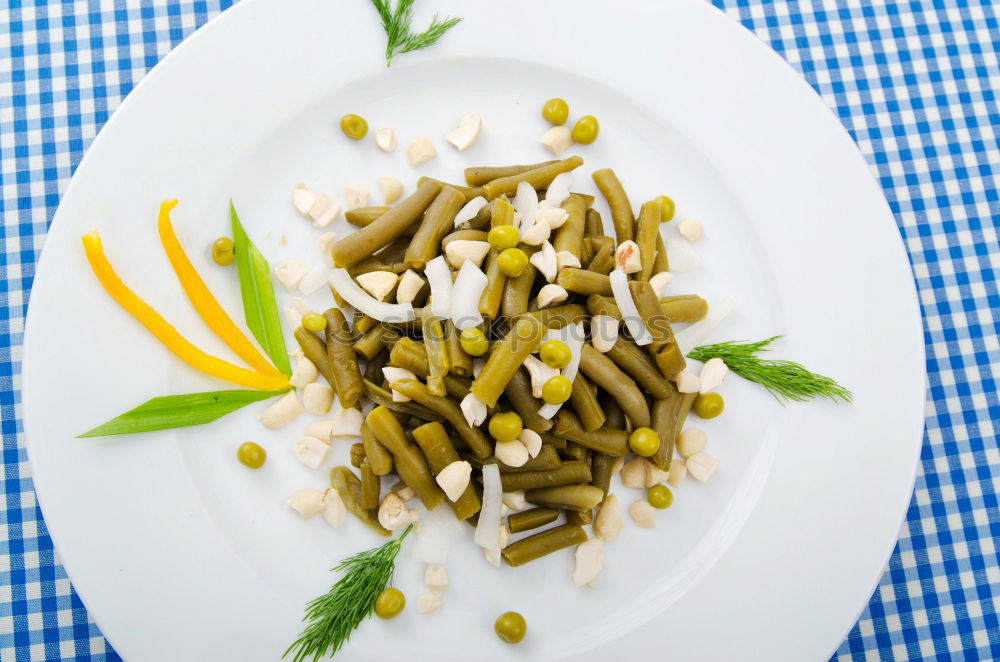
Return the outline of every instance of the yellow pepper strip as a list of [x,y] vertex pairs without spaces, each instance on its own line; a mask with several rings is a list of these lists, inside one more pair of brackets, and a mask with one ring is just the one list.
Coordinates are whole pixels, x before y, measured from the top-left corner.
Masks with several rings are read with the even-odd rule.
[[104,254],[100,237],[96,231],[92,231],[81,237],[87,258],[93,271],[106,290],[121,306],[141,323],[171,351],[190,365],[207,374],[246,387],[264,390],[277,390],[289,387],[288,379],[282,375],[273,376],[242,368],[205,353],[186,340],[162,317],[123,283],[114,271]]
[[161,242],[175,272],[190,301],[209,328],[249,365],[258,372],[276,376],[281,374],[257,349],[235,324],[214,297],[186,255],[173,230],[169,213],[177,204],[177,200],[171,199],[161,203],[158,220],[158,230]]

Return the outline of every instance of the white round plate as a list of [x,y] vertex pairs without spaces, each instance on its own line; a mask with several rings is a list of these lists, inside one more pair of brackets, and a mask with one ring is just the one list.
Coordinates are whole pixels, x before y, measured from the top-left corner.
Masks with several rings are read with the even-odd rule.
[[[924,386],[920,321],[911,276],[893,219],[871,174],[849,137],[809,87],[773,52],[705,2],[508,2],[492,5],[438,0],[435,9],[467,18],[432,49],[400,57],[388,70],[382,58],[385,37],[369,2],[245,0],[184,42],[138,86],[101,132],[79,167],[55,217],[35,283],[25,341],[24,386],[25,422],[34,479],[49,530],[78,592],[116,649],[130,660],[275,660],[298,635],[304,602],[328,589],[337,560],[380,542],[353,519],[336,532],[319,519],[303,522],[282,502],[297,489],[325,486],[325,471],[309,472],[292,457],[290,447],[307,420],[269,434],[255,421],[256,404],[207,426],[118,438],[74,439],[75,435],[153,396],[227,388],[179,363],[101,290],[84,261],[79,236],[93,227],[101,231],[107,253],[123,279],[203,349],[231,356],[197,319],[169,268],[154,231],[158,201],[177,196],[174,225],[210,286],[236,319],[242,319],[235,273],[212,266],[204,247],[228,231],[227,206],[232,197],[251,236],[272,265],[289,256],[319,265],[318,233],[290,207],[290,192],[299,180],[342,201],[344,184],[362,184],[376,193],[377,176],[398,176],[409,189],[422,174],[458,181],[463,166],[542,161],[540,104],[553,95],[568,99],[574,117],[590,112],[602,121],[600,140],[571,151],[585,157],[576,187],[594,193],[590,171],[615,167],[635,203],[666,191],[678,201],[678,216],[704,221],[703,269],[676,277],[671,290],[733,297],[739,307],[712,339],[755,339],[785,333],[774,352],[837,378],[857,396],[853,406],[819,402],[781,407],[760,388],[732,377],[725,383],[726,415],[701,423],[722,466],[707,485],[687,479],[652,531],[631,526],[606,549],[606,564],[595,588],[575,589],[571,551],[516,569],[489,566],[468,539],[453,551],[443,609],[425,617],[411,607],[396,621],[363,623],[341,656],[350,660],[605,659],[666,651],[679,660],[825,660],[856,618],[883,569],[909,499],[922,426]],[[343,138],[336,120],[349,111],[395,129],[400,145],[392,155]],[[525,613],[531,630],[525,643],[510,648],[492,635],[493,618],[509,608]],[[486,129],[473,148],[458,154],[442,137],[470,111],[483,115]],[[233,457],[236,446],[249,438],[267,446],[270,460],[262,471],[248,472]],[[406,164],[405,144],[422,134],[434,140],[440,156],[416,171]],[[396,579],[415,606],[423,572],[403,548]],[[618,488],[625,506],[641,493]]]

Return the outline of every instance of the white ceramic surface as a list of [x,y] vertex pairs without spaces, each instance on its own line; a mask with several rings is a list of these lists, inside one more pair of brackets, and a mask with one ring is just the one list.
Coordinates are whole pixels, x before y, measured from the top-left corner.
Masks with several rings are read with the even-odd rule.
[[[570,150],[586,158],[575,188],[594,193],[590,171],[614,166],[635,203],[666,191],[678,201],[678,217],[704,221],[703,270],[675,277],[671,291],[734,296],[739,308],[712,337],[716,340],[787,335],[774,352],[839,379],[857,395],[853,406],[818,403],[781,408],[758,387],[730,378],[724,417],[699,423],[722,467],[706,486],[688,479],[651,532],[630,527],[606,549],[606,567],[595,589],[574,589],[569,551],[519,569],[491,567],[467,538],[453,553],[444,608],[426,617],[411,608],[395,621],[365,623],[342,655],[349,660],[464,660],[471,659],[598,659],[663,651],[680,660],[825,660],[855,619],[883,569],[909,499],[923,418],[923,350],[914,288],[897,230],[881,193],[849,137],[812,91],[770,50],[705,2],[578,2],[570,13],[562,3],[504,2],[503,12],[453,0],[434,3],[439,11],[467,16],[438,46],[383,66],[384,35],[368,2],[245,0],[186,41],[148,76],[109,121],[81,163],[55,217],[35,283],[25,338],[24,385],[25,422],[34,479],[49,530],[77,590],[117,650],[130,660],[275,660],[298,633],[303,603],[330,586],[329,567],[348,554],[380,542],[353,520],[335,532],[319,519],[303,523],[282,503],[294,490],[325,484],[325,473],[306,470],[289,449],[308,419],[268,434],[255,420],[256,404],[209,426],[130,437],[78,440],[72,436],[152,396],[227,388],[178,362],[109,299],[86,268],[78,236],[96,226],[120,276],[200,346],[226,357],[228,350],[196,319],[159,247],[154,224],[158,201],[177,196],[174,226],[209,284],[236,319],[242,319],[235,275],[212,265],[200,248],[227,231],[226,205],[232,197],[250,234],[272,265],[286,256],[319,264],[318,234],[290,205],[290,190],[299,180],[342,201],[344,184],[363,184],[378,198],[375,178],[393,174],[411,189],[422,174],[458,181],[463,166],[542,161],[540,103],[554,94],[568,99],[573,117],[592,113],[602,120],[599,142]],[[348,111],[396,130],[400,146],[393,155],[343,138],[336,119]],[[468,111],[484,116],[484,135],[472,149],[458,154],[442,137]],[[493,618],[509,608],[526,614],[531,635],[514,649],[491,634]],[[267,468],[251,473],[234,461],[235,446],[248,438],[269,449]],[[440,157],[414,171],[405,162],[405,144],[422,134],[436,142]],[[421,591],[422,570],[403,549],[396,580],[414,604]],[[625,506],[641,493],[618,489]]]

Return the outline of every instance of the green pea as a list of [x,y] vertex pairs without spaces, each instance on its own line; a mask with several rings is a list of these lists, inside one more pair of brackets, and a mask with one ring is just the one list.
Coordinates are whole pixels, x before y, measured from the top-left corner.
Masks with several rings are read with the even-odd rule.
[[591,144],[597,139],[599,131],[599,124],[597,119],[590,115],[585,115],[577,121],[572,131],[572,137],[575,142],[582,144]]
[[543,118],[552,124],[557,126],[562,125],[567,121],[569,113],[569,107],[566,101],[560,98],[551,98],[543,105],[542,112]]
[[213,242],[211,249],[212,260],[219,266],[227,266],[233,262],[234,256],[234,245],[232,239],[225,237],[220,237]]
[[572,390],[572,383],[567,377],[559,375],[550,378],[542,385],[542,398],[545,403],[550,404],[560,404],[566,402],[570,397]]
[[495,623],[494,629],[498,637],[507,643],[516,644],[523,640],[527,631],[527,627],[526,622],[523,616],[516,612],[506,612],[498,617]]
[[393,618],[403,611],[405,604],[405,597],[403,593],[395,588],[386,588],[380,592],[376,599],[374,610],[376,615],[380,618],[388,620]]
[[471,356],[481,356],[487,352],[489,348],[489,343],[483,332],[478,327],[471,327],[463,330],[460,335],[460,344],[464,352]]
[[660,444],[660,440],[657,434],[653,429],[646,427],[639,427],[633,431],[628,440],[630,449],[642,457],[649,457],[655,454],[659,448]]
[[355,114],[345,114],[340,121],[340,126],[345,135],[354,140],[361,140],[367,134],[368,126],[365,119]]
[[665,509],[671,506],[673,501],[673,496],[671,491],[666,485],[656,485],[648,489],[647,494],[647,500],[650,505],[658,509]]
[[724,400],[718,393],[710,392],[711,393],[699,394],[695,399],[693,405],[693,409],[698,416],[704,419],[710,419],[718,416],[724,411]]
[[490,230],[488,234],[488,241],[491,247],[499,251],[503,251],[507,249],[516,247],[519,242],[519,235],[517,229],[511,225],[498,225]]
[[669,196],[663,195],[655,197],[655,201],[659,204],[661,211],[661,222],[669,222],[674,217],[675,211],[675,203]]
[[520,276],[528,265],[529,261],[527,255],[521,250],[517,248],[509,248],[502,251],[497,258],[497,264],[500,271],[505,275],[512,278]]
[[266,460],[266,451],[260,446],[253,442],[245,442],[239,446],[237,453],[237,457],[240,463],[251,469],[258,469],[262,467]]
[[326,319],[322,314],[314,312],[310,312],[303,315],[301,321],[303,327],[308,330],[314,332],[319,332],[324,331],[327,325]]
[[560,369],[565,368],[569,363],[572,357],[572,353],[568,346],[560,340],[552,339],[543,343],[540,349],[539,355],[542,361],[551,368]]
[[497,442],[508,442],[518,438],[523,429],[522,421],[519,415],[513,412],[494,414],[490,419],[488,426],[489,433]]

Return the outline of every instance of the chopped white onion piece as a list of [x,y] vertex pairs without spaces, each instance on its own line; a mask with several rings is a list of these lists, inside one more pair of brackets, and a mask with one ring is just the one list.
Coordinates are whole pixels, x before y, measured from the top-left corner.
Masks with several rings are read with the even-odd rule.
[[488,282],[487,276],[474,264],[470,261],[466,261],[462,265],[455,280],[452,290],[450,310],[450,316],[455,326],[459,331],[481,324],[483,320],[482,314],[478,311],[478,306],[481,295]]
[[612,291],[624,322],[637,345],[642,346],[650,344],[652,339],[636,307],[628,286],[628,278],[624,271],[616,267],[609,275]]
[[[571,358],[566,367],[562,369],[561,374],[572,382],[574,381],[579,369],[580,360],[585,337],[583,326],[580,321],[572,325],[568,325],[559,330],[562,332],[560,339],[570,348]],[[561,404],[544,404],[539,410],[539,415],[550,420],[561,408]]]
[[735,302],[729,296],[724,298],[709,305],[709,311],[705,318],[688,326],[675,334],[675,339],[683,355],[685,355],[706,340],[712,331],[731,313],[735,306]]
[[546,194],[545,201],[557,207],[563,203],[570,193],[570,189],[573,183],[573,177],[571,172],[565,172],[556,176],[548,186]]
[[455,218],[453,226],[457,227],[463,223],[474,218],[488,202],[484,196],[476,196],[470,200],[460,209]]
[[414,561],[442,565],[446,564],[449,550],[453,543],[463,536],[466,525],[455,517],[451,508],[445,504],[440,504],[423,519],[415,533],[416,538],[414,542],[412,554]]
[[519,227],[522,235],[534,225],[534,218],[537,211],[538,203],[537,193],[529,183],[523,181],[518,184],[514,198],[512,203],[516,210],[521,216]]
[[425,266],[424,274],[428,280],[431,290],[431,312],[434,316],[442,319],[450,317],[451,311],[451,298],[453,286],[451,271],[444,256],[439,256],[429,261]]
[[701,263],[700,257],[696,249],[688,239],[682,236],[676,236],[666,239],[666,245],[667,261],[670,266],[670,271],[676,273],[680,273],[692,271],[700,267]]
[[391,304],[378,301],[362,289],[351,277],[348,271],[342,268],[338,268],[331,271],[329,279],[330,284],[339,295],[352,306],[363,313],[377,320],[387,322],[407,322],[415,319],[415,314],[411,304]]
[[[474,537],[475,544],[487,550],[498,553],[500,549],[501,510],[503,494],[498,464],[487,464],[482,467],[483,485],[482,506]],[[454,518],[449,508],[449,513]]]

